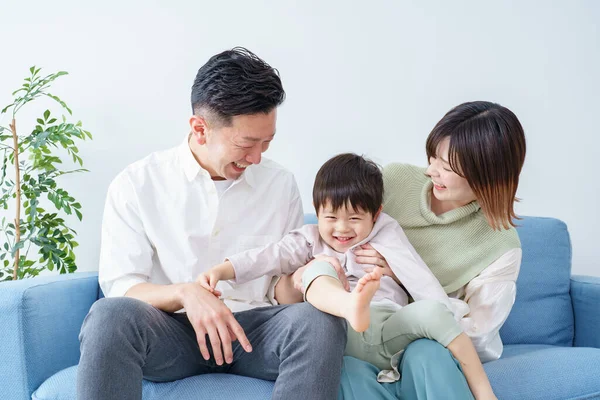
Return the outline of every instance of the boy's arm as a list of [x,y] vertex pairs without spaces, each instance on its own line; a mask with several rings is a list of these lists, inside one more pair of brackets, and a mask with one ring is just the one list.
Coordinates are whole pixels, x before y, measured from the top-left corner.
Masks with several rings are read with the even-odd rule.
[[234,283],[244,283],[262,276],[278,276],[292,273],[297,269],[306,264],[312,257],[312,245],[315,227],[310,225],[291,232],[285,236],[278,242],[259,248],[253,249],[228,257],[227,258],[233,267],[234,273]]

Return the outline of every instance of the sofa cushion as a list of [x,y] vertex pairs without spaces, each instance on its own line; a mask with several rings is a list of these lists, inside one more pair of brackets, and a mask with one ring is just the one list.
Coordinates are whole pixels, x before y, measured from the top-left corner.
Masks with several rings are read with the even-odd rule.
[[600,349],[592,348],[584,348],[562,347],[546,345],[506,345],[501,359],[483,364],[498,398],[517,398],[532,400],[585,399],[600,399]]
[[[157,383],[143,380],[143,400],[197,400],[202,399],[265,400],[271,398],[273,382],[228,374],[212,374],[191,377],[173,382]],[[32,400],[76,400],[76,381],[77,365],[58,372],[45,381],[32,395]]]
[[0,282],[0,335],[2,347],[0,354],[0,380],[1,384],[0,399],[21,399],[24,393],[31,393],[55,372],[79,362],[79,343],[77,338],[84,318],[98,294],[97,273],[90,272],[56,276],[48,275],[8,282]]
[[544,344],[562,346],[572,346],[574,334],[574,322],[570,291],[571,257],[571,244],[566,224],[554,218],[526,217],[516,223],[522,244],[523,258],[517,284],[516,302],[500,333],[502,339],[505,344]]

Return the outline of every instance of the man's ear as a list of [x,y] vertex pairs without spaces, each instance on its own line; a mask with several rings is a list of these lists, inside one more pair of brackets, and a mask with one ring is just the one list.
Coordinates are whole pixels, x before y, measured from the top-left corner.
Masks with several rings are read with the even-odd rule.
[[375,222],[381,213],[382,211],[383,206],[381,205],[375,215],[373,219],[374,223]]
[[203,145],[206,143],[206,137],[207,127],[206,120],[201,116],[195,115],[191,115],[189,122],[190,126],[192,135],[193,135],[194,139],[198,144]]

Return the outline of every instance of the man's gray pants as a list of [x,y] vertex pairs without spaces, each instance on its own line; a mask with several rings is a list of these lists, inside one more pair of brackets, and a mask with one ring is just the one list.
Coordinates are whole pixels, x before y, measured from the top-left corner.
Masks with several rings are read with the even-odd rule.
[[92,400],[107,399],[142,399],[142,378],[158,382],[172,381],[195,375],[211,373],[228,373],[275,381],[272,399],[301,400],[336,399],[338,395],[343,355],[346,343],[346,324],[344,320],[321,312],[308,303],[264,307],[233,314],[244,330],[253,348],[252,353],[246,353],[238,341],[232,343],[233,363],[219,366],[214,361],[211,346],[207,343],[211,356],[209,361],[204,360],[200,352],[195,333],[186,315],[163,312],[141,301],[125,297],[100,299],[92,307],[83,324],[80,335],[81,357],[78,369],[77,390],[78,399]]

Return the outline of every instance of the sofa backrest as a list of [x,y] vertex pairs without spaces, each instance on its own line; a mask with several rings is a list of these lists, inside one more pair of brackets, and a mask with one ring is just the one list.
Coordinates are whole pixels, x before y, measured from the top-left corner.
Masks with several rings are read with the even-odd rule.
[[[517,222],[518,226],[517,230],[522,243],[523,255],[520,272],[517,282],[517,293],[515,305],[500,332],[504,344],[546,344],[564,346],[572,346],[574,331],[574,323],[570,291],[571,257],[571,246],[569,234],[565,223],[557,219],[540,217],[525,217]],[[316,215],[306,213],[304,221],[307,225],[316,223]]]
[[563,346],[572,346],[574,334],[574,321],[570,290],[571,260],[571,243],[566,224],[558,219],[539,217],[524,217],[518,224],[517,230],[522,243],[523,257],[517,284],[517,293],[515,305],[500,332],[504,344],[545,344]]

